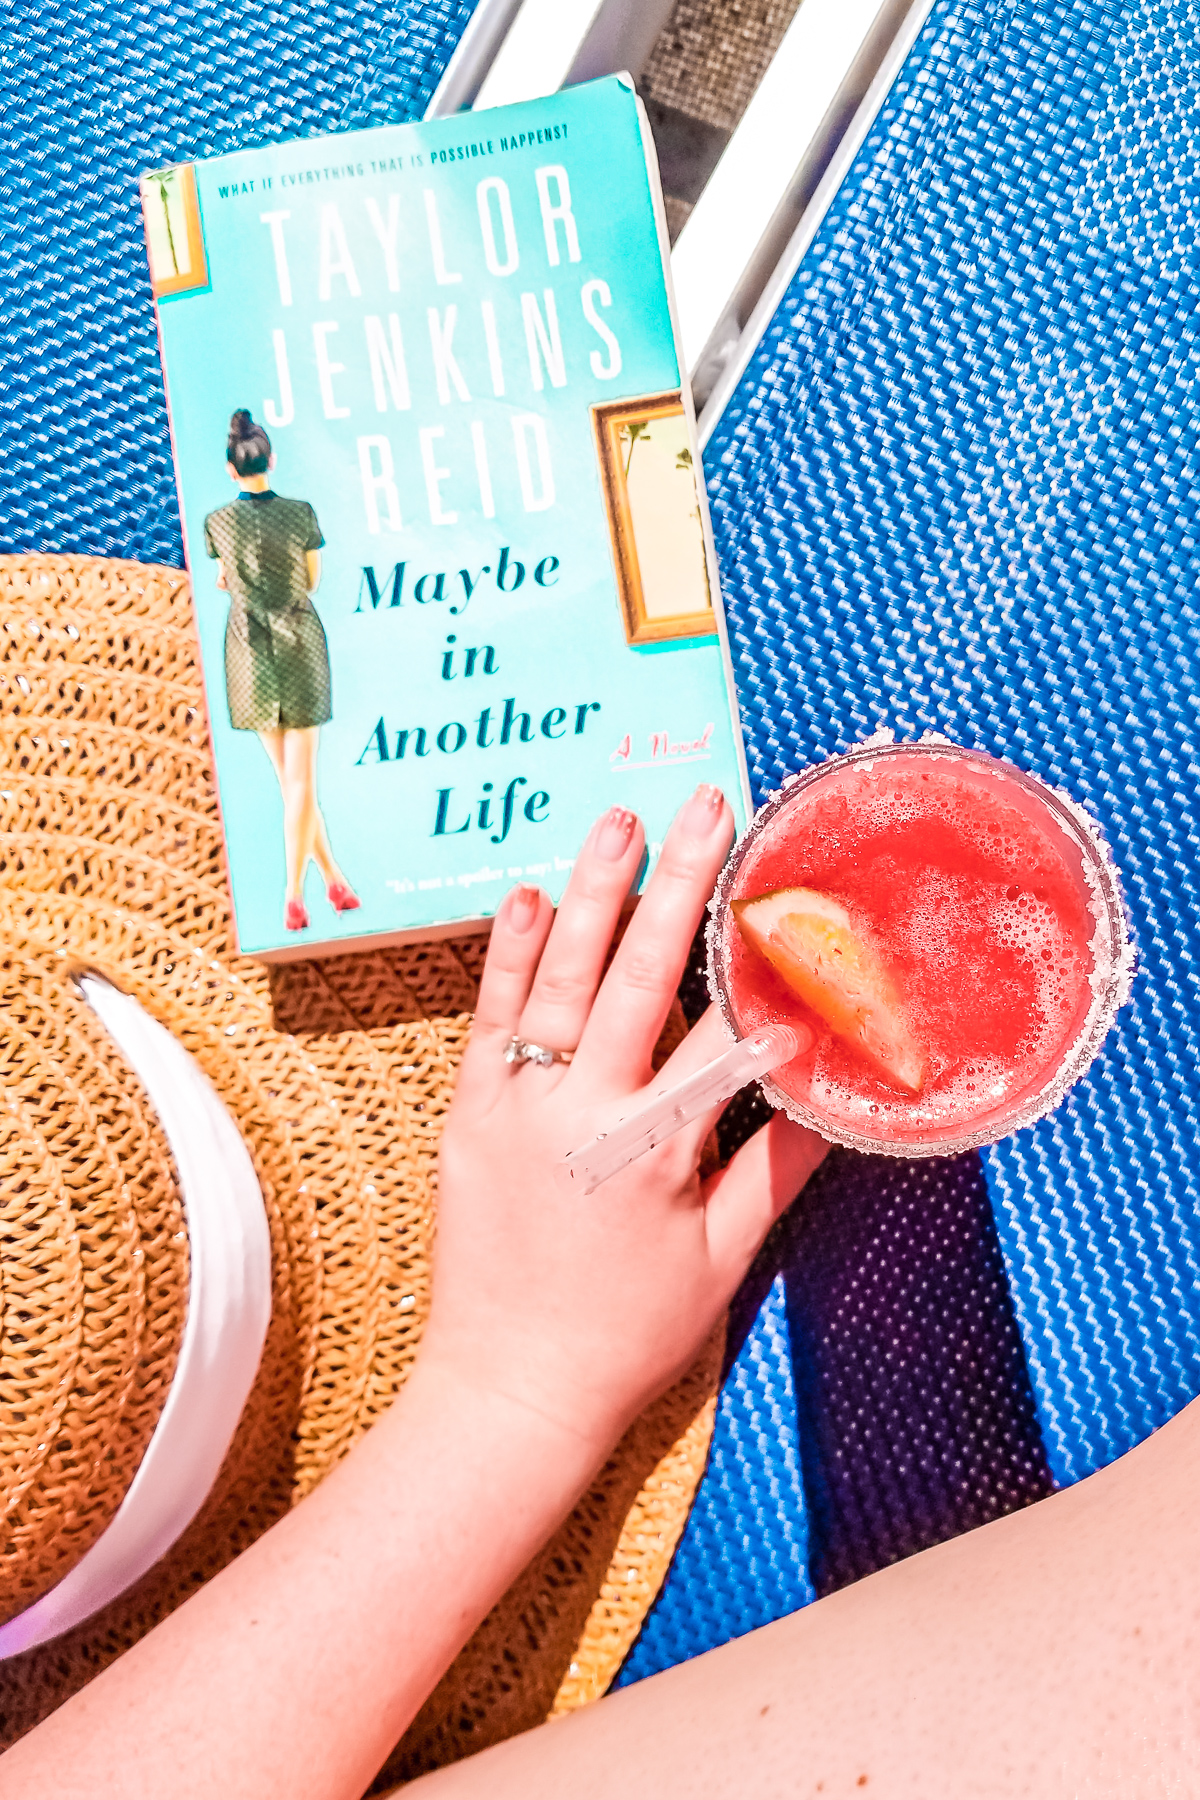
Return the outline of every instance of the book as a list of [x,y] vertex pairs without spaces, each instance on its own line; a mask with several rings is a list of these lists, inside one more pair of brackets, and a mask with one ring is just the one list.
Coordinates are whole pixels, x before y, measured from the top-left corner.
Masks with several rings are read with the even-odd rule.
[[742,828],[749,795],[694,422],[673,321],[665,224],[652,143],[632,81],[619,75],[523,104],[415,124],[278,143],[146,174],[141,195],[236,926],[241,951],[270,960],[473,930],[489,918],[516,880],[539,882],[557,902],[591,822],[614,803],[637,810],[646,825],[650,871],[672,816],[699,780],[722,787]]

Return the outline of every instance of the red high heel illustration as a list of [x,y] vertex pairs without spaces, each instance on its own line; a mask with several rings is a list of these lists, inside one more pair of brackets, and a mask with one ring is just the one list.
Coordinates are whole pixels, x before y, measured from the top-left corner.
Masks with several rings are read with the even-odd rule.
[[341,881],[335,881],[330,883],[327,889],[327,899],[336,911],[340,913],[357,909],[362,905],[360,899],[347,884]]
[[287,930],[292,931],[306,930],[309,926],[310,922],[306,907],[302,899],[288,899],[285,904],[284,924]]

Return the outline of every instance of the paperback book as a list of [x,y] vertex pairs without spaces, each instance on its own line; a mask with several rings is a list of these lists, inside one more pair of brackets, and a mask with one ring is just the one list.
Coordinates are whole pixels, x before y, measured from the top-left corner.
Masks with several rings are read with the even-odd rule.
[[673,814],[699,780],[722,787],[743,827],[748,793],[695,430],[673,322],[661,197],[644,114],[627,78],[614,77],[525,104],[428,122],[284,143],[150,173],[140,185],[237,932],[242,951],[274,960],[471,929],[490,917],[515,880],[537,881],[558,901],[590,822],[615,803],[642,815],[652,864]]

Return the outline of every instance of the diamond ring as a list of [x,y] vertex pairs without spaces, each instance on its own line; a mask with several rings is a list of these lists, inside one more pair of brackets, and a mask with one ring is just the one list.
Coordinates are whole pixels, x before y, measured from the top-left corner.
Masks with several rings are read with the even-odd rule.
[[513,1036],[505,1047],[504,1060],[508,1064],[531,1063],[543,1067],[549,1067],[556,1063],[569,1064],[572,1060],[575,1052],[548,1047],[528,1041],[518,1036]]

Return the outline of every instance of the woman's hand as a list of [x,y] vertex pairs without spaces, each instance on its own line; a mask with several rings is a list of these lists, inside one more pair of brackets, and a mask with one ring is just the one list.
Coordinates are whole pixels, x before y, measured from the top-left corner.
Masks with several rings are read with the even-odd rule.
[[[635,816],[616,807],[596,823],[556,915],[544,892],[520,886],[505,900],[496,919],[470,1042],[443,1139],[432,1310],[420,1364],[537,1412],[603,1455],[643,1407],[690,1366],[774,1219],[792,1200],[828,1148],[818,1136],[777,1114],[719,1175],[702,1184],[697,1161],[719,1109],[635,1162],[588,1197],[562,1191],[555,1177],[565,1152],[584,1144],[637,1102],[646,1088],[670,1086],[720,1052],[728,1037],[711,1010],[655,1078],[650,1060],[732,835],[732,813],[718,789],[701,786],[683,808],[607,974],[603,970],[615,927],[643,857],[644,835]],[[512,1036],[575,1053],[569,1066],[509,1065],[502,1054]]]
[[[198,1800],[216,1791],[229,1800],[287,1793],[291,1800],[356,1800],[467,1637],[573,1505],[626,1424],[693,1359],[773,1219],[822,1157],[824,1143],[779,1115],[703,1188],[696,1169],[706,1124],[682,1132],[585,1198],[560,1191],[554,1176],[564,1152],[594,1136],[651,1081],[650,1058],[731,835],[730,811],[718,791],[702,787],[683,810],[607,976],[600,980],[615,924],[643,854],[641,826],[617,808],[594,828],[555,919],[545,894],[519,887],[496,919],[475,1025],[444,1140],[432,1314],[414,1371],[392,1407],[303,1502],[2,1759],[1,1800],[48,1792],[68,1800]],[[723,1032],[710,1014],[658,1077],[669,1084],[716,1052]],[[502,1052],[511,1035],[578,1052],[569,1067],[507,1066]]]

